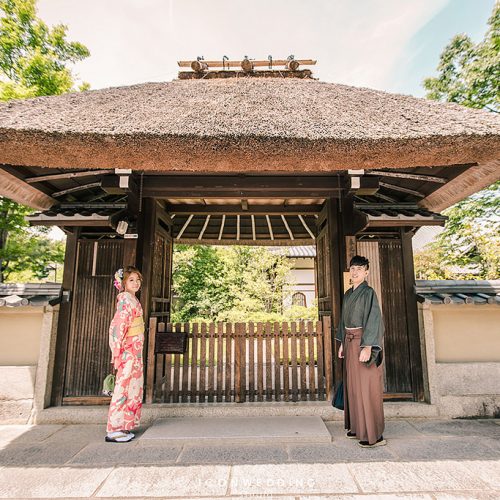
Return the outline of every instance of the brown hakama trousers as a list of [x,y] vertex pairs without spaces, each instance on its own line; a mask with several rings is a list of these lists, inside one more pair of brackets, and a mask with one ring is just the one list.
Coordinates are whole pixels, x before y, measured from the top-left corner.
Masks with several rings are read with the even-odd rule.
[[359,361],[360,348],[362,333],[362,328],[346,329],[343,349],[344,353],[344,400],[345,428],[355,433],[358,440],[373,444],[383,435],[384,427],[382,366],[377,367],[375,363],[368,365]]

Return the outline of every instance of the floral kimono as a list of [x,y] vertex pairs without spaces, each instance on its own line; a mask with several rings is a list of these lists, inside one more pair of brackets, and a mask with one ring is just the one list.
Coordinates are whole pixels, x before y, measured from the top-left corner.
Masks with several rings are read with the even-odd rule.
[[115,369],[117,369],[115,385],[108,414],[107,433],[123,430],[130,431],[139,425],[143,395],[143,362],[142,355],[144,339],[144,330],[143,313],[141,305],[137,298],[128,292],[122,292],[117,297],[117,308],[109,330],[109,343],[112,354],[112,361]]

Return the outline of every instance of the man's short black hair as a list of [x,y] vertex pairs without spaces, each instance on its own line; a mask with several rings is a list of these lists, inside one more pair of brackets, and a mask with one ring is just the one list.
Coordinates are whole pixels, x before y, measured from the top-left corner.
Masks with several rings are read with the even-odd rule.
[[362,266],[366,267],[367,271],[369,268],[369,261],[366,257],[358,255],[355,255],[351,260],[349,266],[349,267],[354,266]]

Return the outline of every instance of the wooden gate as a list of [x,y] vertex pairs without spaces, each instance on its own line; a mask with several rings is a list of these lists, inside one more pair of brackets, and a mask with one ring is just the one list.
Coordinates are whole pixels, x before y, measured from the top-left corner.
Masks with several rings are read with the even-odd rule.
[[421,373],[418,369],[421,363],[420,352],[417,348],[412,352],[411,348],[412,342],[419,342],[418,325],[412,323],[409,318],[408,310],[411,305],[407,303],[407,295],[405,289],[405,285],[408,278],[404,275],[403,248],[401,240],[381,240],[379,241],[357,241],[357,248],[359,253],[366,256],[370,261],[370,273],[368,277],[368,282],[375,290],[379,299],[385,326],[384,345],[384,375],[385,399],[414,400],[421,400],[423,396],[421,388]]
[[[319,401],[332,399],[332,387],[330,318],[325,316],[321,322],[264,323],[172,324],[159,322],[155,316],[150,319],[149,326],[148,367],[154,366],[154,371],[150,370],[146,387],[146,402],[168,403],[241,402],[285,401]],[[168,335],[168,332],[186,332],[188,337],[188,348],[184,354],[154,354],[156,335]]]
[[93,404],[100,403],[103,378],[111,371],[108,335],[109,326],[115,310],[116,291],[113,286],[113,272],[123,265],[126,241],[118,240],[79,240],[77,250],[77,263],[71,309],[71,315],[63,390],[63,404]]

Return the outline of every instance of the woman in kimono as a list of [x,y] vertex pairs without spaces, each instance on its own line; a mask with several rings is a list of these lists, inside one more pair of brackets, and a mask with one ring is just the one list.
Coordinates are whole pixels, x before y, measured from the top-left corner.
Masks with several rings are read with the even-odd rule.
[[383,437],[384,425],[383,398],[382,348],[384,328],[379,305],[375,291],[365,282],[369,272],[369,260],[361,256],[354,256],[350,263],[350,275],[353,286],[345,293],[340,321],[336,338],[341,343],[338,353],[339,358],[344,358],[344,405],[346,437],[358,440],[360,446],[368,448],[386,445]]
[[109,343],[112,354],[112,363],[115,370],[117,370],[116,379],[108,414],[106,442],[127,442],[133,439],[134,435],[131,431],[139,425],[143,395],[143,365],[142,354],[144,339],[144,324],[142,307],[135,295],[141,286],[142,276],[137,268],[130,266],[116,272],[114,285],[120,292],[117,297],[116,304],[116,312],[110,326],[109,333]]

